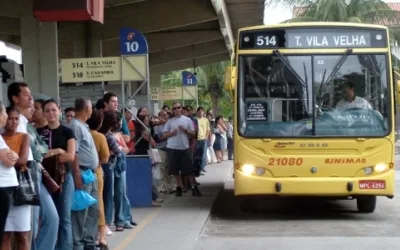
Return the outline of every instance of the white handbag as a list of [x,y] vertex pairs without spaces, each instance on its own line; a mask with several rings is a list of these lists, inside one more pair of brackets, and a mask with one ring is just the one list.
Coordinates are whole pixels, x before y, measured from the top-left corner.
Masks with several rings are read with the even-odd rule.
[[153,148],[148,150],[148,154],[151,160],[152,165],[153,165],[157,164],[162,163],[161,157],[159,153],[158,149],[155,149]]

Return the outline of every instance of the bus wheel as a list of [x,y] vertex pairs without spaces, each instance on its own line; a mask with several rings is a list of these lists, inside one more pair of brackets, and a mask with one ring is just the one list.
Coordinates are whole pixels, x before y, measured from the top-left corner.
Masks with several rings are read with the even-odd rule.
[[239,201],[240,209],[242,212],[248,212],[248,213],[256,211],[255,210],[255,205],[254,198],[252,197],[239,197]]
[[373,213],[376,207],[376,200],[377,200],[376,196],[364,196],[366,197],[361,197],[357,198],[357,207],[360,213]]

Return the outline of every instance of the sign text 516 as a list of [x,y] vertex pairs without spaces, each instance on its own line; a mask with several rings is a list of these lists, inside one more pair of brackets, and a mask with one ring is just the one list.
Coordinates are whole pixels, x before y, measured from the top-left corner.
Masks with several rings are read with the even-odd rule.
[[303,158],[269,158],[268,161],[268,166],[298,166],[303,164]]

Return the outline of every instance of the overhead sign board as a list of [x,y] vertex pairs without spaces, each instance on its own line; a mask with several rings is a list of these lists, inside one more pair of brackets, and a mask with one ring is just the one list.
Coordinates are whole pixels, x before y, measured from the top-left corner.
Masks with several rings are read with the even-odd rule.
[[[143,56],[136,57],[130,57],[122,61],[122,66],[124,70],[121,77],[121,57],[87,58],[63,59],[61,61],[61,75],[63,83],[70,83],[102,81],[117,81],[122,79],[126,80],[137,81],[143,80],[147,78],[147,59]],[[132,70],[131,65],[135,65],[135,70]]]
[[323,29],[313,27],[311,28],[298,28],[276,29],[269,29],[249,31],[245,31],[241,32],[240,49],[256,49],[297,48],[307,49],[308,48],[382,48],[388,46],[388,43],[385,30],[379,29],[373,29],[351,28],[348,27],[338,28],[327,27]]
[[120,30],[120,51],[121,55],[133,55],[148,54],[148,44],[146,39],[141,32],[135,29],[131,28],[123,28],[121,29]]
[[62,82],[83,82],[106,81],[115,81],[119,79],[121,74],[120,69],[120,57],[107,57],[105,58],[88,58],[66,59],[61,60],[61,70]]
[[184,87],[184,88],[177,86],[173,86],[175,87],[152,88],[151,89],[151,100],[190,100],[197,99],[197,90],[195,86]]
[[197,85],[197,79],[196,75],[195,75],[192,73],[187,71],[183,71],[182,74],[182,85],[185,86],[192,86]]
[[340,48],[342,47],[346,48],[351,47],[371,47],[371,34],[367,32],[344,32],[346,31],[338,32],[331,32],[319,33],[310,31],[312,32],[305,34],[301,32],[295,32],[288,34],[288,47],[293,48],[324,48],[335,47]]

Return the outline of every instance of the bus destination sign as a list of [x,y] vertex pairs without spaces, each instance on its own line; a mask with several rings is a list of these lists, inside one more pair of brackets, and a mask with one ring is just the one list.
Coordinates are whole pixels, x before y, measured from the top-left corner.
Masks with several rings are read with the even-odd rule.
[[288,47],[291,48],[348,48],[356,48],[371,47],[371,34],[367,32],[358,32],[336,33],[331,32],[319,33],[310,33],[306,34],[298,32],[292,32],[287,34],[288,36]]
[[380,30],[376,29],[372,30],[360,29],[343,29],[333,28],[319,29],[315,28],[305,29],[304,28],[298,29],[290,28],[286,29],[267,30],[245,31],[241,33],[240,49],[266,49],[289,48],[295,49],[328,48],[383,48],[388,46],[385,30]]

